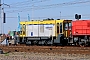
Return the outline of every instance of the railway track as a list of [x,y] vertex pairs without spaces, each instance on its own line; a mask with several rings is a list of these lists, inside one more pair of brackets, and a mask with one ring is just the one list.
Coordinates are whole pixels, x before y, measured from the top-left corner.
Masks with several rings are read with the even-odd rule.
[[57,53],[61,54],[59,53],[68,54],[66,53],[71,54],[90,54],[90,47],[74,47],[70,46],[72,47],[64,46],[66,47],[56,46],[58,47],[54,46],[24,46],[26,45],[20,46],[21,45],[14,46],[10,45],[12,46],[0,46],[0,50],[1,49],[5,52],[41,52],[46,53],[44,52],[51,53]]

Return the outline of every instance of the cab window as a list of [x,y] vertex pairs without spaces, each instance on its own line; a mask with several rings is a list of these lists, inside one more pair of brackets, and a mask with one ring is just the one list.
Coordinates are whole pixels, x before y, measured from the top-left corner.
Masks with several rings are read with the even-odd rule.
[[71,23],[69,23],[69,29],[70,31],[72,26]]
[[67,30],[68,30],[68,23],[65,23],[65,25],[64,29]]

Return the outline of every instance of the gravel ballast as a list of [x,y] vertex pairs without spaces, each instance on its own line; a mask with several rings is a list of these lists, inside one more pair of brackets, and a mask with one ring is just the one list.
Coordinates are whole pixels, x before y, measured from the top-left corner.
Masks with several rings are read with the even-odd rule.
[[0,55],[0,60],[90,60],[90,55],[86,55],[82,54],[83,55],[79,54],[62,54],[48,53],[35,53],[31,52],[33,53],[20,52],[12,52],[14,53],[1,54]]

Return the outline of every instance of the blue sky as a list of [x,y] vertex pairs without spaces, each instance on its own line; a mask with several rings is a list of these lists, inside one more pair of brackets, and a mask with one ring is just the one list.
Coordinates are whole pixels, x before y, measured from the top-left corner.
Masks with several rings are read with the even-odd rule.
[[[36,19],[40,20],[38,19],[42,20],[40,19],[52,18],[56,19],[60,18],[60,11],[61,13],[61,19],[70,19],[75,20],[74,17],[75,14],[77,13],[82,15],[82,19],[90,19],[90,10],[89,12],[90,8],[90,2],[89,2],[82,4],[78,3],[74,5],[75,4],[69,5],[62,5],[62,3],[65,3],[70,2],[68,3],[73,2],[74,2],[78,1],[76,2],[81,1],[90,1],[88,0],[56,0],[58,1],[54,0],[43,0],[41,1],[43,2],[39,2],[42,0],[35,0],[32,2],[32,0],[4,0],[4,3],[10,5],[10,9],[8,6],[3,6],[5,7],[6,17],[7,17],[6,19],[6,23],[4,25],[4,33],[6,33],[10,30],[14,30],[16,29],[17,31],[18,27],[18,13],[19,13],[21,18],[19,19],[22,21],[26,21],[29,19],[27,18],[29,13],[30,17],[30,18],[36,20]],[[32,11],[31,7],[32,9],[32,4],[35,6],[38,6],[38,8],[36,7],[37,8],[32,10],[34,11]],[[53,4],[57,4],[57,6],[55,5]],[[34,2],[36,3],[33,4],[33,2]],[[48,7],[51,6],[51,8]],[[48,5],[50,6],[47,6]]]

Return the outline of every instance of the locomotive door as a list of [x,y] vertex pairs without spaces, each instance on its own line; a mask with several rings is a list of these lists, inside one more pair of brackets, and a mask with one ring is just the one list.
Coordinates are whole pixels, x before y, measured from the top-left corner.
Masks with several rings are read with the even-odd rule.
[[70,35],[71,33],[71,22],[67,22],[69,21],[65,22],[64,23],[64,35],[67,39]]
[[26,35],[26,31],[25,28],[26,30],[26,25],[24,24],[22,25],[21,26],[21,30],[20,28],[21,32],[20,35],[22,35],[22,37]]
[[59,24],[59,23],[57,23],[57,37],[59,33],[59,27],[60,29]]
[[59,34],[63,34],[63,23],[57,23],[57,37],[58,35]]

